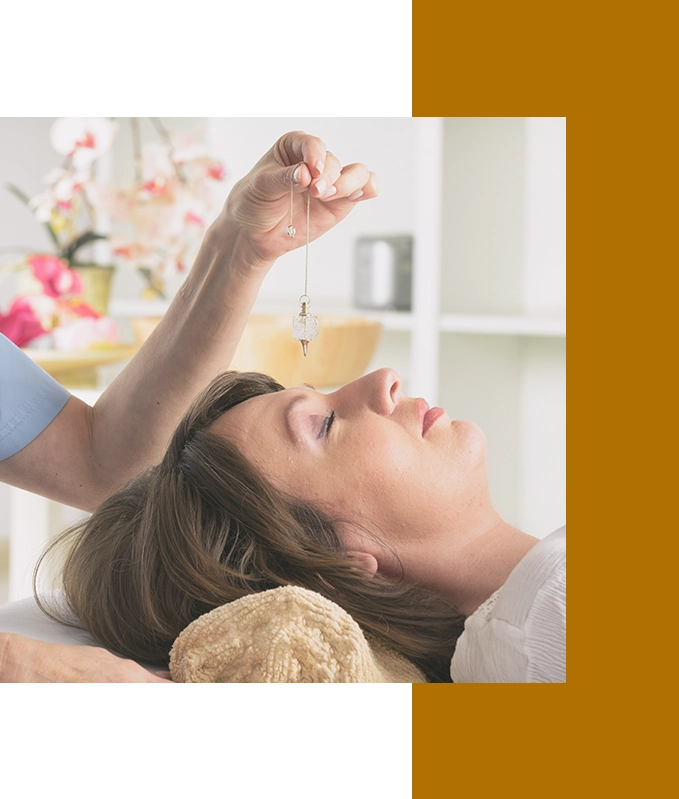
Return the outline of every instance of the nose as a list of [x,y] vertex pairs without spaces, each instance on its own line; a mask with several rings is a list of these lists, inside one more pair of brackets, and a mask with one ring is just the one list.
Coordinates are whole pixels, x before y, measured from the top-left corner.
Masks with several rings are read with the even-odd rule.
[[383,368],[362,377],[346,385],[335,393],[336,397],[341,400],[357,407],[366,405],[374,412],[384,416],[389,416],[394,410],[400,399],[400,390],[401,384],[399,376],[393,369]]

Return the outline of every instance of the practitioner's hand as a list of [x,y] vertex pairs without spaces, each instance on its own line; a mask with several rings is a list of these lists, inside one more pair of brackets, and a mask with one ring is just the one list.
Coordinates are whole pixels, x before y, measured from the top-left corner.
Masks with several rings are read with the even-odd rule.
[[[269,264],[284,253],[304,245],[306,236],[306,214],[307,188],[311,195],[310,226],[310,239],[316,239],[348,215],[358,201],[375,197],[378,191],[375,175],[361,162],[343,166],[319,138],[300,132],[290,132],[281,137],[244,178],[235,185],[227,199],[220,221],[228,225],[235,225],[244,238],[256,261]],[[294,184],[294,200],[293,223],[297,232],[293,240],[284,232],[290,221],[290,186]]]
[[87,646],[70,646],[47,643],[12,634],[0,634],[0,682],[55,682],[64,683],[79,682],[106,683],[110,682],[167,683],[172,681],[148,671],[132,661],[117,657],[102,648]]

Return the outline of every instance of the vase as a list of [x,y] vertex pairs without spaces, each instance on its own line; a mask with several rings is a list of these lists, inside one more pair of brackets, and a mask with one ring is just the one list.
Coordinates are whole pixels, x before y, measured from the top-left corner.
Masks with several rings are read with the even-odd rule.
[[[92,264],[79,264],[72,267],[79,275],[81,279],[83,292],[80,298],[99,313],[105,316],[108,312],[112,283],[115,267],[111,265],[103,266]],[[42,294],[44,290],[42,284],[33,274],[30,269],[23,269],[17,275],[17,294],[22,295],[29,295]]]
[[104,316],[108,314],[112,283],[115,267],[111,265],[105,266],[94,264],[73,264],[72,269],[78,273],[81,279],[83,288],[82,300]]

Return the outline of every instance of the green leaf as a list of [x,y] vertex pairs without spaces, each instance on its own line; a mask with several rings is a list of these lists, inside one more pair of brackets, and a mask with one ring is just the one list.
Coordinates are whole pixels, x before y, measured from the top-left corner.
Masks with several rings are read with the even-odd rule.
[[70,267],[72,265],[75,254],[82,246],[97,240],[103,240],[108,237],[105,235],[98,234],[92,231],[87,231],[79,236],[60,252],[60,256],[68,262]]
[[5,187],[21,201],[28,206],[30,199],[26,194],[13,184],[8,183]]

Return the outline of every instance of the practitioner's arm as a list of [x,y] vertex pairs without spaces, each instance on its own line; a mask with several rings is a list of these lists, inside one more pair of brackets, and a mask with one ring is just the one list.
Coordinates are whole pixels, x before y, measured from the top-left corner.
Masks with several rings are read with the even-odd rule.
[[148,466],[159,461],[175,427],[193,399],[217,373],[228,368],[262,282],[277,257],[303,244],[304,235],[291,240],[284,232],[289,220],[290,186],[294,175],[295,217],[304,220],[307,188],[312,196],[310,237],[315,240],[347,215],[358,200],[368,199],[378,194],[374,176],[362,163],[342,167],[320,139],[295,131],[282,137],[232,190],[221,213],[208,230],[191,272],[157,328],[121,374],[113,381],[93,408],[73,397],[40,436],[10,458],[0,462],[0,480],[86,510],[93,510],[111,491]]
[[146,670],[133,661],[117,657],[102,648],[87,646],[67,646],[38,641],[16,634],[0,633],[0,683],[35,682],[172,682],[165,677]]

